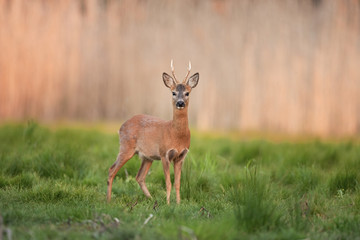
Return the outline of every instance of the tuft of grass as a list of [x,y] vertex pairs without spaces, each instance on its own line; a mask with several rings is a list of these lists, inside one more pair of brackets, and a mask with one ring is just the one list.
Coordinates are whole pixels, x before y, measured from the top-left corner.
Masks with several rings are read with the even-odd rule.
[[88,163],[81,157],[79,149],[73,147],[71,146],[63,145],[61,146],[57,146],[51,149],[46,149],[38,155],[35,161],[33,166],[34,170],[38,173],[40,177],[53,178],[59,178],[63,177],[83,179],[85,176],[88,169]]
[[16,152],[7,157],[2,159],[3,172],[8,175],[12,176],[16,176],[22,174],[23,172],[30,171],[28,170],[32,168],[32,162],[31,164],[32,159],[25,154],[21,154],[21,153]]
[[28,188],[32,188],[36,181],[34,176],[27,173],[25,173],[17,176],[10,180],[9,185],[13,186],[19,189]]
[[4,188],[10,185],[8,178],[4,177],[5,176],[0,176],[0,189],[3,188]]
[[329,182],[329,189],[331,194],[337,194],[339,190],[342,191],[354,191],[356,188],[359,182],[358,174],[356,170],[347,170],[343,171],[344,170],[337,172],[336,175],[331,178]]
[[297,167],[299,168],[295,168],[291,171],[284,174],[282,181],[286,184],[293,187],[294,191],[295,192],[299,194],[299,196],[301,196],[306,193],[316,188],[318,185],[320,181],[321,177],[317,170],[312,169],[314,168],[302,167]]
[[[206,154],[205,156],[197,158],[193,157],[191,152],[184,163],[183,168],[182,174],[183,182],[181,192],[184,198],[188,200],[192,200],[201,201],[203,194],[211,194],[218,190],[215,186],[219,184],[219,183],[216,177],[217,167],[217,163],[215,158],[209,154]],[[196,182],[196,184],[192,183]]]
[[261,157],[262,155],[262,142],[246,142],[246,143],[239,145],[237,149],[232,157],[232,159],[235,163],[244,165],[245,164],[249,161],[253,159],[257,159]]
[[266,180],[259,175],[258,168],[254,161],[249,161],[245,169],[245,177],[234,192],[234,202],[236,205],[236,218],[239,225],[247,232],[269,231],[278,228],[282,223],[280,216],[277,212],[277,207],[272,199],[270,187]]

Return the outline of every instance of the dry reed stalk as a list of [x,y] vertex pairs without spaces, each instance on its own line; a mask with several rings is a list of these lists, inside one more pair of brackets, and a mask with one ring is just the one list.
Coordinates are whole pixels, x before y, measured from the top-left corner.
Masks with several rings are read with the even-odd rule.
[[80,1],[0,0],[0,120],[35,118],[47,121],[62,119],[79,120],[122,120],[138,113],[147,113],[169,119],[171,115],[168,92],[162,87],[161,73],[168,70],[169,61],[173,57],[179,69],[183,66],[185,75],[187,61],[191,59],[194,71],[200,72],[202,79],[190,107],[190,122],[200,129],[229,129],[284,132],[293,134],[340,135],[355,135],[360,133],[360,11],[359,1],[346,0],[310,1],[217,1],[151,1]]

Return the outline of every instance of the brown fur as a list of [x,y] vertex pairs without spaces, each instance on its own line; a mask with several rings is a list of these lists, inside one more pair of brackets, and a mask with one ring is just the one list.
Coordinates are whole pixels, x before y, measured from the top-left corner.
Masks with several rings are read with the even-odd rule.
[[[188,125],[188,111],[189,97],[184,93],[190,93],[192,88],[196,86],[199,78],[199,74],[194,74],[185,85],[186,78],[182,83],[178,83],[173,73],[175,79],[164,73],[163,78],[165,84],[172,92],[176,92],[177,96],[173,96],[173,120],[169,121],[165,121],[155,117],[147,115],[137,115],[126,121],[121,127],[119,131],[120,143],[120,150],[116,162],[109,168],[107,199],[109,202],[111,199],[111,192],[113,179],[119,170],[128,160],[132,158],[134,154],[138,154],[142,161],[142,163],[138,173],[136,179],[144,193],[147,197],[152,198],[146,186],[145,181],[146,176],[152,164],[153,160],[161,160],[163,166],[166,184],[167,194],[167,203],[170,203],[171,182],[170,179],[170,162],[174,163],[174,183],[176,191],[176,197],[177,203],[180,203],[180,186],[181,170],[183,162],[190,147],[190,131]],[[185,107],[181,109],[177,108],[176,103],[179,101],[184,101]],[[183,85],[185,90],[177,93],[176,86]]]

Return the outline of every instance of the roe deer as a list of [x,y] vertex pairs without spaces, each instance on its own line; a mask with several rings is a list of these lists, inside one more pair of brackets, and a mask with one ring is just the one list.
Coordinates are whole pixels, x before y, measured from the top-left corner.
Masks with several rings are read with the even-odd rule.
[[173,120],[169,121],[165,121],[155,117],[146,115],[137,115],[126,121],[121,127],[119,131],[120,145],[120,151],[114,164],[109,168],[107,196],[108,203],[111,199],[111,193],[113,180],[116,174],[123,165],[137,153],[142,161],[141,166],[137,174],[136,179],[146,197],[152,198],[145,184],[145,179],[153,160],[161,160],[164,172],[166,185],[167,203],[170,204],[171,183],[169,166],[172,161],[174,165],[174,183],[176,191],[176,201],[180,204],[180,181],[182,164],[188,152],[190,145],[190,131],[188,125],[188,115],[189,95],[192,89],[198,84],[199,74],[197,73],[188,78],[191,68],[191,63],[189,62],[188,70],[184,80],[180,83],[176,78],[173,65],[173,61],[171,59],[171,68],[173,77],[164,72],[162,76],[165,86],[169,88],[172,94],[173,116]]

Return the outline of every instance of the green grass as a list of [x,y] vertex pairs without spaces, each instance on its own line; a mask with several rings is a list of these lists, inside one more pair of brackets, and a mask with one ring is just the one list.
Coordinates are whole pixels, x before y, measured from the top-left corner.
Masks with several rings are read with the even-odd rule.
[[[32,122],[25,124],[8,124],[0,126],[0,213],[4,222],[2,227],[11,232],[13,239],[206,239],[360,239],[360,144],[350,141],[333,143],[318,141],[296,143],[282,142],[231,140],[224,137],[207,137],[198,133],[193,134],[191,148],[183,167],[181,191],[182,203],[176,206],[174,190],[172,194],[171,205],[166,204],[165,182],[160,162],[154,163],[147,178],[147,186],[155,199],[151,200],[145,198],[135,179],[141,161],[136,157],[128,162],[115,178],[111,204],[106,204],[106,184],[108,169],[116,159],[118,148],[118,136],[95,130],[60,128],[51,130]],[[144,226],[144,221],[152,214],[152,218]],[[155,200],[159,205],[154,208]]]

